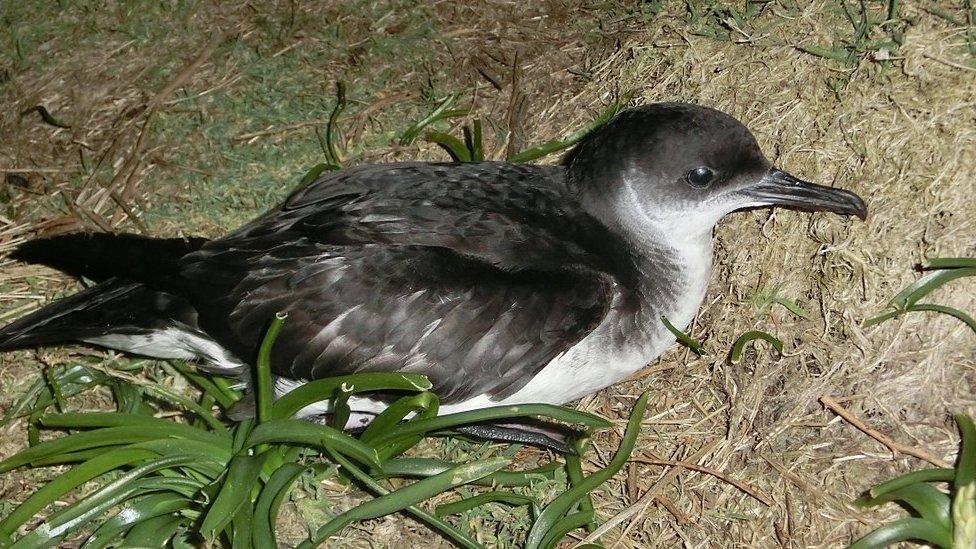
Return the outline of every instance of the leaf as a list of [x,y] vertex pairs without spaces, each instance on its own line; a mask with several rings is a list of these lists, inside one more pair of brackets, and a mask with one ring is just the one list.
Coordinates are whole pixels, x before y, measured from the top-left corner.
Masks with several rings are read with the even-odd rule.
[[962,414],[956,414],[955,419],[961,434],[961,441],[962,445],[959,454],[954,485],[957,490],[966,485],[976,482],[976,426],[973,421],[968,415]]
[[338,131],[336,126],[339,117],[346,107],[347,103],[345,92],[345,84],[342,82],[336,82],[336,104],[328,119],[325,136],[327,157],[330,164],[339,167],[342,163],[342,158],[338,151],[336,143],[338,140]]
[[778,352],[782,353],[783,347],[783,342],[767,332],[755,331],[748,331],[741,335],[733,344],[730,356],[731,364],[738,364],[741,360],[745,345],[749,342],[757,339],[761,339],[770,343]]
[[913,484],[921,482],[949,482],[955,479],[956,470],[951,468],[933,468],[908,473],[879,484],[871,488],[868,493],[870,498],[878,498],[888,493]]
[[559,140],[551,140],[539,145],[530,148],[510,156],[506,160],[510,163],[526,163],[570,147],[577,143],[610,120],[626,106],[633,94],[633,91],[628,91],[622,95],[620,99],[607,108],[590,123],[584,127]]
[[963,322],[976,334],[976,319],[962,311],[951,307],[934,304],[916,304],[910,308],[909,312],[919,312],[923,311],[936,312],[949,315]]
[[[409,505],[403,511],[415,517],[464,549],[484,549],[482,546],[443,520],[414,505]],[[374,494],[387,495],[392,493],[340,454],[332,454],[333,459],[342,466],[343,470],[349,474]]]
[[283,500],[288,494],[293,484],[306,469],[305,467],[295,463],[286,463],[279,468],[271,475],[260,493],[254,509],[254,526],[252,534],[253,546],[261,548],[278,546],[276,541],[275,534],[278,511]]
[[256,371],[255,375],[257,406],[257,420],[259,424],[269,421],[272,417],[272,402],[274,395],[270,362],[274,345],[287,317],[286,313],[277,312],[260,345],[256,362]]
[[125,546],[134,548],[149,547],[167,547],[168,542],[175,536],[184,518],[178,515],[165,515],[147,519],[134,525],[125,536]]
[[435,508],[435,516],[447,516],[461,513],[489,503],[503,503],[508,505],[517,506],[527,505],[534,506],[538,506],[538,502],[533,497],[502,491],[491,491],[449,503],[440,505]]
[[908,540],[920,540],[947,549],[952,548],[952,538],[949,532],[933,522],[918,518],[904,518],[892,522],[878,528],[851,544],[847,549],[866,549],[883,548],[898,542]]
[[250,448],[270,442],[299,445],[305,445],[333,450],[339,452],[371,467],[379,467],[380,463],[376,451],[345,433],[324,425],[313,424],[309,422],[298,420],[272,420],[255,427],[244,443],[242,449]]
[[259,485],[261,469],[267,456],[238,455],[233,458],[229,464],[227,474],[220,486],[220,490],[206,514],[200,527],[201,534],[208,539],[214,539],[219,531],[232,521],[248,502],[253,489]]
[[193,461],[193,456],[170,456],[152,459],[152,455],[147,455],[145,450],[136,449],[113,452],[77,466],[40,489],[5,519],[0,530],[0,536],[7,537],[12,534],[11,527],[15,529],[41,509],[74,488],[102,473],[119,468],[124,465],[149,458],[150,460],[137,466],[71,506],[47,518],[44,522],[14,544],[10,549],[48,547],[56,544],[64,537],[119,503],[140,488],[134,481],[156,470],[183,465]]
[[[42,442],[8,458],[0,463],[0,473],[4,473],[16,468],[30,463],[36,459],[48,458],[57,454],[70,453],[93,448],[112,446],[122,446],[133,443],[149,440],[163,436],[168,432],[174,436],[181,434],[179,429],[168,430],[158,426],[151,429],[140,426],[126,426],[101,429],[94,431],[76,433],[49,441]],[[205,435],[210,433],[201,430]]]
[[404,131],[400,140],[400,146],[410,145],[416,138],[427,126],[440,120],[458,117],[466,115],[468,111],[464,110],[450,110],[450,108],[457,99],[457,94],[452,94],[441,101],[429,115],[413,124]]
[[499,406],[438,416],[427,419],[409,422],[398,427],[395,431],[381,435],[372,441],[372,446],[379,448],[397,440],[417,434],[436,432],[457,426],[499,419],[538,416],[543,416],[569,423],[574,423],[596,428],[605,428],[611,426],[608,421],[596,415],[564,407],[545,404],[526,404],[522,405]]
[[43,121],[48,124],[59,128],[68,129],[72,127],[72,126],[58,119],[48,111],[44,105],[37,105],[21,112],[20,115],[22,117],[34,112],[38,113]]
[[903,310],[909,307],[936,289],[949,282],[958,278],[970,276],[976,276],[976,267],[970,268],[963,268],[933,271],[927,274],[903,290],[891,300],[891,306],[897,309]]
[[[395,458],[383,462],[379,478],[388,478],[392,477],[403,478],[428,477],[442,472],[458,464],[449,461],[427,458]],[[535,482],[555,479],[555,471],[561,468],[560,464],[554,462],[533,469],[522,471],[499,471],[479,480],[475,484],[491,486],[528,486]]]
[[[97,384],[105,382],[108,376],[102,372],[90,369],[81,365],[73,365],[63,368],[53,368],[53,374],[60,385],[64,397],[70,397],[80,393]],[[42,413],[45,408],[54,403],[53,395],[48,399],[41,399],[42,395],[45,391],[49,393],[47,380],[42,376],[33,383],[9,408],[0,422],[0,426],[5,425],[11,420],[22,415],[26,411]]]
[[[85,542],[81,549],[100,549],[107,545],[119,535],[136,525],[151,519],[175,513],[189,506],[190,502],[187,498],[171,493],[154,493],[129,500],[125,505],[116,515],[102,523]],[[153,543],[159,543],[158,539]]]
[[[576,486],[582,483],[584,478],[580,456],[584,454],[587,441],[586,439],[579,439],[571,441],[575,453],[565,455],[567,477],[571,486]],[[594,509],[590,494],[586,493],[581,499],[579,505],[580,511],[593,513]],[[595,528],[595,523],[589,521],[586,525],[587,531],[592,532]]]
[[661,320],[669,331],[676,337],[678,342],[689,348],[699,356],[704,356],[706,353],[701,343],[675,327],[663,314]]
[[592,474],[554,499],[551,503],[544,508],[528,533],[525,546],[530,549],[539,549],[549,533],[571,508],[573,504],[580,500],[583,496],[605,482],[618,472],[626,463],[634,449],[648,401],[649,393],[644,393],[636,402],[632,411],[623,437],[617,452],[606,467]]
[[485,159],[483,147],[482,122],[481,119],[475,119],[472,124],[473,130],[466,126],[464,128],[465,144],[470,152],[471,162],[483,162]]
[[441,132],[430,131],[425,134],[425,139],[430,142],[437,144],[448,153],[455,162],[472,162],[471,152],[461,140],[447,133]]
[[916,483],[889,491],[879,497],[856,500],[855,504],[862,507],[876,506],[884,503],[901,501],[910,507],[922,518],[934,522],[949,531],[951,530],[950,509],[950,501],[948,496],[931,485],[923,483]]
[[[419,421],[437,416],[439,405],[437,397],[432,393],[426,391],[415,395],[407,396],[397,400],[375,418],[361,435],[359,440],[369,445],[382,433],[395,433],[404,427],[400,423],[409,413],[417,413],[410,421]],[[418,443],[422,438],[421,434],[411,435],[383,445],[371,445],[378,453],[383,462],[404,452]]]
[[275,419],[284,419],[292,417],[303,408],[311,404],[325,400],[322,395],[332,395],[336,390],[345,386],[343,390],[352,394],[373,391],[408,391],[417,392],[431,389],[432,385],[426,377],[416,374],[390,373],[364,373],[321,379],[306,383],[280,397],[272,406],[272,414]]
[[337,516],[316,531],[310,539],[298,546],[305,549],[317,546],[329,537],[351,523],[379,517],[400,511],[409,506],[413,505],[454,487],[472,482],[507,466],[511,461],[506,458],[493,458],[460,465],[434,476],[423,479],[359,505]]
[[341,166],[331,163],[318,163],[306,172],[300,181],[299,188],[306,187],[316,181],[323,172],[341,169]]
[[416,395],[412,395],[400,398],[388,406],[384,411],[377,415],[359,437],[362,442],[367,443],[375,439],[380,435],[395,429],[400,422],[409,414],[414,412],[425,413],[432,417],[437,415],[439,404],[437,397],[432,393],[424,392]]
[[976,268],[976,258],[960,257],[952,257],[948,258],[931,258],[923,265],[923,269],[927,270],[936,269],[975,268]]
[[795,302],[787,298],[776,296],[771,299],[774,302],[781,305],[794,315],[800,318],[805,319],[809,318],[809,313],[803,308]]
[[169,361],[168,365],[193,383],[206,394],[211,395],[224,410],[230,407],[240,398],[239,392],[223,387],[215,379],[208,375],[202,375],[184,364],[177,361]]
[[552,526],[539,546],[543,549],[552,549],[570,532],[592,522],[594,517],[594,510],[588,510],[574,513],[559,520]]

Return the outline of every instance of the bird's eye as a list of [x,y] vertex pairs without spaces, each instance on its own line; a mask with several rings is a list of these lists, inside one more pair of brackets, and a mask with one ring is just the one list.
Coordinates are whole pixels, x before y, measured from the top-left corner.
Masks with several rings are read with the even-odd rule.
[[714,173],[710,168],[702,166],[704,167],[699,167],[692,170],[687,174],[687,179],[690,184],[696,187],[705,187],[711,182],[714,177]]

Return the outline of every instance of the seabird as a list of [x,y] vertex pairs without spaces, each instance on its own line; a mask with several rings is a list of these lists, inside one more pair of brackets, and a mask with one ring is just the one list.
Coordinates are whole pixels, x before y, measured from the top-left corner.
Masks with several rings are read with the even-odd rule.
[[[712,264],[712,231],[717,222],[732,211],[772,205],[866,217],[866,204],[853,192],[805,182],[771,165],[746,126],[721,111],[689,104],[661,103],[625,110],[581,141],[559,166],[501,163],[403,163],[360,166],[326,174],[290,195],[281,205],[222,238],[157,239],[131,235],[75,234],[35,240],[22,245],[10,257],[47,265],[98,284],[30,314],[0,329],[0,351],[77,341],[161,359],[201,360],[211,372],[244,376],[270,319],[279,311],[289,315],[271,358],[279,395],[310,379],[367,371],[401,371],[428,375],[446,413],[503,404],[538,402],[562,404],[607,387],[643,368],[675,342],[661,316],[682,330],[692,321],[705,295]],[[366,423],[386,405],[377,399],[351,398],[350,428]],[[302,411],[306,417],[329,412],[327,402]]]

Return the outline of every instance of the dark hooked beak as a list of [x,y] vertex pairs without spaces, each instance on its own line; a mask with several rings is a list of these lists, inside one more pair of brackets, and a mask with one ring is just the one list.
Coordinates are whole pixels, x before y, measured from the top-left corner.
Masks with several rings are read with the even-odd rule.
[[863,200],[855,193],[845,190],[815,184],[801,180],[784,171],[772,168],[761,181],[740,191],[744,195],[762,205],[775,205],[810,211],[828,211],[844,215],[855,215],[863,220],[867,217],[867,208]]

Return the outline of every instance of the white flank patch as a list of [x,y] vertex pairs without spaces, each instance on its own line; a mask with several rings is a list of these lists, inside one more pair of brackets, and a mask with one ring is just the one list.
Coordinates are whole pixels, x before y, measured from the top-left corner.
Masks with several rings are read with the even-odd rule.
[[159,359],[202,360],[210,362],[215,369],[240,371],[245,365],[220,345],[197,332],[172,326],[145,334],[111,334],[87,339],[83,341],[108,348]]

